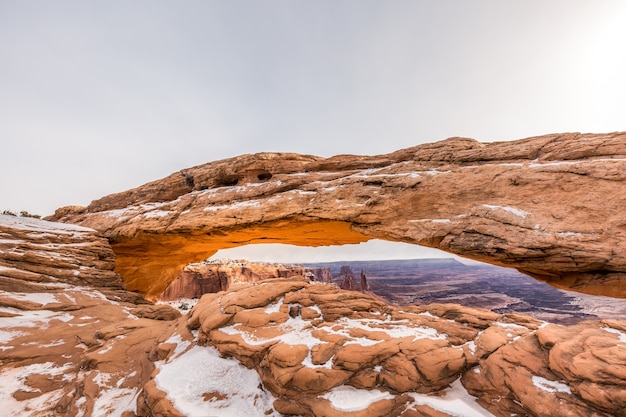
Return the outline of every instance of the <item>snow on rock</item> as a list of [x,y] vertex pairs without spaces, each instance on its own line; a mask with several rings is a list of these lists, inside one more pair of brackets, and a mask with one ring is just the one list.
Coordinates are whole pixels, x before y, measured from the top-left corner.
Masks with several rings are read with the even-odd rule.
[[566,384],[562,382],[556,381],[552,381],[542,377],[536,376],[532,376],[532,381],[534,386],[544,391],[551,393],[557,393],[557,392],[570,394],[572,393],[570,387]]
[[623,332],[617,329],[616,329],[609,327],[604,327],[603,330],[610,333],[616,334],[618,337],[620,342],[622,343],[626,343],[626,333]]
[[416,405],[428,405],[434,409],[448,414],[454,417],[493,417],[495,416],[483,408],[476,402],[476,397],[471,396],[463,386],[460,380],[456,380],[450,387],[444,391],[442,396],[434,396],[416,393],[409,394],[414,400]]
[[341,411],[350,412],[362,410],[366,409],[376,402],[382,400],[394,398],[390,393],[374,389],[372,390],[358,389],[351,386],[337,386],[320,397],[330,401],[332,407],[337,410]]
[[0,214],[0,226],[25,231],[41,233],[52,232],[52,235],[82,233],[95,233],[93,229],[73,224],[60,223],[27,217],[22,217]]
[[34,375],[44,375],[50,378],[57,376],[68,370],[69,366],[57,366],[51,362],[45,362],[19,367],[6,367],[0,368],[0,386],[2,386],[2,390],[0,390],[0,402],[2,405],[2,414],[8,416],[24,416],[31,415],[35,416],[40,415],[48,415],[42,411],[47,409],[49,405],[54,403],[60,399],[63,393],[61,388],[37,395],[30,399],[19,401],[12,394],[18,391],[35,393],[35,390],[26,384],[26,379]]
[[522,218],[526,218],[529,214],[529,213],[523,210],[514,207],[484,204],[481,206],[492,210],[503,210],[510,213],[514,214],[514,215]]
[[214,415],[222,417],[242,417],[281,416],[273,408],[272,404],[274,397],[268,392],[262,388],[261,380],[256,372],[245,367],[236,360],[223,358],[215,348],[195,346],[168,362],[159,365],[160,371],[155,378],[158,388],[166,392],[176,409],[188,417],[204,417]]

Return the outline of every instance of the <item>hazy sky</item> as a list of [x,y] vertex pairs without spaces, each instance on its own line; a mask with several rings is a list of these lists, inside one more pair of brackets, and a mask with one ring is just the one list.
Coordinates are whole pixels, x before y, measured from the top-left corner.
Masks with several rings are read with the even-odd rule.
[[369,1],[365,0],[203,1],[116,0],[96,1],[0,0],[0,209],[23,210],[46,215],[61,205],[79,204],[162,177],[183,168],[244,153],[263,151],[288,151],[328,156],[341,153],[378,154],[454,136],[469,136],[485,141],[507,140],[564,131],[601,132],[626,130],[626,2],[618,0]]

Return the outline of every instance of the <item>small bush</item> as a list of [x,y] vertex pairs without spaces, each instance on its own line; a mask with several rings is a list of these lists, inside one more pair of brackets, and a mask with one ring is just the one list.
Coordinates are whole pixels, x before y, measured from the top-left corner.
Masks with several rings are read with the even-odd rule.
[[36,214],[32,214],[27,211],[21,211],[20,214],[21,217],[26,217],[40,219],[41,217],[40,215]]

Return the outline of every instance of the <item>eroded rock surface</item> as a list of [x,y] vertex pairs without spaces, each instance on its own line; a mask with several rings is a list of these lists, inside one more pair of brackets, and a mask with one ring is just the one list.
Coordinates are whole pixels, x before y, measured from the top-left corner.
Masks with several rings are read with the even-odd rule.
[[59,208],[54,217],[61,221],[95,228],[111,239],[118,258],[117,269],[130,287],[154,299],[180,272],[184,265],[204,259],[219,249],[257,242],[276,242],[311,246],[360,242],[373,238],[401,241],[439,248],[465,257],[516,268],[559,287],[592,294],[626,297],[626,224],[622,213],[626,203],[626,134],[569,134],[550,135],[500,143],[481,143],[472,139],[454,138],[378,156],[343,155],[329,158],[302,155],[267,153],[242,156],[190,168],[132,190],[104,197],[85,207]]
[[244,260],[228,260],[217,259],[186,265],[180,275],[168,285],[164,292],[158,295],[157,300],[162,301],[170,301],[183,298],[192,299],[199,298],[206,293],[214,293],[226,290],[234,283],[249,283],[276,278],[301,277],[306,277],[311,281],[333,283],[333,278],[328,268],[314,268],[297,265],[263,262],[251,262]]
[[[313,284],[304,279],[279,279],[253,284],[241,284],[221,293],[205,295],[189,314],[186,329],[181,327],[160,348],[167,353],[143,391],[142,404],[156,416],[183,416],[202,406],[207,414],[233,413],[245,406],[248,415],[357,416],[512,416],[623,416],[626,381],[626,321],[589,322],[571,327],[551,325],[522,315],[501,315],[488,311],[447,304],[434,304],[416,307],[393,307],[367,295],[325,284]],[[224,376],[223,387],[192,367],[200,356],[223,375],[243,375],[246,371],[241,365],[256,372],[245,377],[254,385],[237,394]],[[189,374],[188,386],[194,388],[183,397],[176,387],[180,382],[176,373]]]
[[0,215],[0,375],[2,416],[132,416],[136,410],[136,402],[141,388],[155,367],[148,353],[174,330],[173,321],[181,315],[167,306],[148,305],[141,297],[125,291],[121,277],[114,270],[114,254],[106,239],[93,230],[82,227]]
[[396,308],[363,293],[342,290],[332,284],[312,283],[306,278],[281,278],[232,286],[226,291],[205,295],[188,315],[183,316],[167,306],[147,304],[139,296],[125,291],[113,269],[111,250],[104,239],[94,230],[49,222],[0,216],[2,235],[0,257],[0,397],[3,415],[40,417],[54,415],[70,416],[175,417],[198,415],[272,416],[291,415],[316,416],[490,416],[624,416],[626,381],[626,321],[588,321],[572,327],[551,325],[522,315],[504,315],[448,303]]

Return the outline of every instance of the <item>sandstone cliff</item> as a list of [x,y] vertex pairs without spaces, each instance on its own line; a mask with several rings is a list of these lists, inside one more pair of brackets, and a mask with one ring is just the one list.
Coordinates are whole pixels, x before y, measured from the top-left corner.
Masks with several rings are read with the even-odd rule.
[[123,281],[114,271],[114,254],[106,239],[93,230],[82,227],[0,215],[0,374],[2,415],[15,417],[28,416],[110,416],[132,415],[141,386],[147,382],[154,365],[147,353],[174,330],[172,321],[180,315],[170,307],[149,305],[140,297],[124,290]]
[[[624,416],[626,384],[626,321],[587,322],[573,327],[556,326],[519,315],[505,315],[453,305],[434,304],[416,307],[392,307],[364,294],[301,279],[277,280],[234,286],[227,292],[205,295],[187,317],[187,329],[181,327],[160,348],[164,358],[143,391],[139,411],[144,414],[179,417],[200,409],[210,415],[280,415],[369,417],[374,416],[546,416],[555,417],[578,416]],[[222,375],[235,374],[249,382],[243,388],[228,377],[216,381],[206,377],[208,369],[193,370],[197,360],[203,360]]]
[[2,413],[9,416],[128,417],[174,417],[197,415],[279,416],[283,415],[368,417],[374,415],[414,417],[489,416],[624,416],[626,384],[626,321],[588,321],[572,327],[551,325],[522,315],[506,315],[454,305],[433,304],[415,307],[392,307],[368,295],[301,278],[282,278],[231,286],[228,290],[205,295],[187,316],[182,316],[166,306],[152,306],[126,290],[113,270],[112,250],[98,232],[82,227],[0,215],[0,373]]
[[564,289],[626,298],[626,223],[622,212],[626,202],[626,133],[598,134],[553,134],[510,142],[482,143],[472,139],[454,138],[378,156],[341,155],[330,158],[291,154],[265,153],[238,157],[189,168],[143,186],[94,201],[87,207],[68,207],[57,210],[54,219],[94,228],[110,239],[117,257],[117,271],[125,278],[129,288],[153,298],[165,289],[187,263],[200,261],[223,248],[258,242],[275,242],[312,246],[361,242],[373,238],[401,241],[439,248],[469,258],[515,268]]
[[157,300],[162,301],[170,301],[184,298],[193,299],[198,298],[207,293],[214,293],[227,290],[234,283],[251,283],[269,279],[295,277],[306,277],[311,281],[329,283],[333,282],[330,272],[327,268],[311,268],[298,265],[285,265],[276,263],[256,262],[251,262],[244,260],[225,260],[217,259],[186,265],[180,275],[168,285],[164,292],[158,295]]

